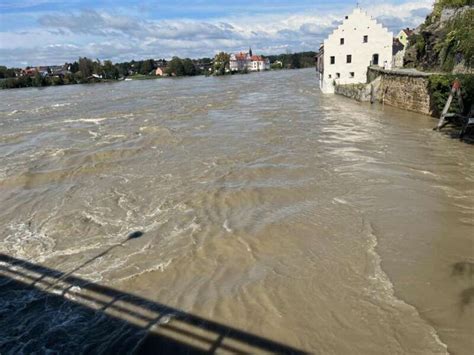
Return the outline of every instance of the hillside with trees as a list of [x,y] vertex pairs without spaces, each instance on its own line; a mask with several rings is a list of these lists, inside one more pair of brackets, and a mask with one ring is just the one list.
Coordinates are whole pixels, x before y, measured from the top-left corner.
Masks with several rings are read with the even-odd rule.
[[414,67],[422,70],[461,73],[472,73],[474,65],[474,0],[439,0],[435,2],[432,13],[428,15],[425,21],[414,33],[409,39],[409,44],[405,57],[405,67]]

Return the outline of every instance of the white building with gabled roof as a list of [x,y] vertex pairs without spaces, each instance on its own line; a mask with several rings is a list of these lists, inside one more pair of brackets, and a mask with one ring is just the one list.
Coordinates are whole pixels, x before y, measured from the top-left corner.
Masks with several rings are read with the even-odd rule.
[[320,49],[317,66],[320,74],[320,87],[323,93],[334,93],[335,84],[348,84],[365,83],[367,79],[367,70],[370,65],[378,65],[390,70],[392,63],[392,55],[393,35],[385,28],[374,19],[357,7],[350,15],[346,16],[342,24],[330,34]]

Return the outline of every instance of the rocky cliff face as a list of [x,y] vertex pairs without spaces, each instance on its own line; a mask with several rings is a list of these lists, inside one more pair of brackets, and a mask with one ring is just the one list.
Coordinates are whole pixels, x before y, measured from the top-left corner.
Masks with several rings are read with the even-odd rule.
[[473,56],[474,48],[474,8],[472,0],[464,1],[467,5],[455,7],[447,7],[442,1],[438,1],[435,5],[433,12],[429,15],[424,23],[416,29],[414,33],[409,39],[409,44],[405,54],[404,63],[405,67],[417,68],[422,70],[458,73],[474,73],[474,60]]

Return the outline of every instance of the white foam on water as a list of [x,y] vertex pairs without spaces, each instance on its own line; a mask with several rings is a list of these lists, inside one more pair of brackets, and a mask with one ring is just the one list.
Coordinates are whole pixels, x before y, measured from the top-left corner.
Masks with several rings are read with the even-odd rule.
[[167,314],[159,319],[159,321],[153,326],[157,326],[169,324],[176,316],[173,314]]
[[75,123],[79,122],[92,123],[99,125],[100,122],[110,119],[111,118],[103,117],[101,118],[82,118],[73,120],[71,119],[65,120],[61,122],[66,123]]
[[52,105],[51,106],[51,107],[56,108],[68,106],[73,105],[70,103],[57,103]]
[[59,149],[55,151],[49,154],[52,156],[63,156],[65,152],[65,149]]
[[233,230],[229,227],[228,222],[228,220],[225,220],[224,224],[223,222],[223,228],[227,231],[225,232],[231,233],[232,231]]
[[71,256],[86,252],[92,250],[98,250],[102,248],[112,245],[108,245],[98,242],[97,243],[84,245],[80,247],[74,247],[61,250],[60,250],[53,251],[45,255],[40,258],[44,261],[52,258],[66,256]]
[[[193,234],[201,229],[201,225],[196,222],[196,217],[194,217],[188,225],[182,228],[175,226],[169,235],[170,238],[173,239],[184,233],[192,232],[190,233]],[[186,211],[184,212],[188,212],[190,211]]]
[[82,211],[81,214],[83,216],[87,219],[92,221],[97,224],[101,226],[104,226],[109,224],[107,220],[103,219],[101,219],[99,215],[102,213],[100,213],[92,214],[86,211]]
[[436,343],[448,354],[447,345],[441,341],[437,332],[430,324],[423,319],[415,307],[396,297],[393,284],[388,276],[381,267],[381,258],[376,250],[378,243],[376,235],[375,235],[372,227],[369,224],[367,227],[368,231],[369,243],[367,252],[369,255],[369,259],[372,263],[370,272],[368,278],[371,282],[371,288],[366,290],[371,297],[381,300],[380,299],[382,295],[383,300],[389,303],[390,305],[398,307],[402,309],[407,309],[416,315],[416,317],[422,321]]
[[239,237],[238,239],[237,239],[239,243],[240,243],[245,247],[248,252],[252,252],[252,250],[250,246],[246,241]]
[[421,173],[425,175],[429,175],[434,177],[438,177],[438,175],[429,171],[421,170],[420,171]]
[[77,286],[73,286],[67,290],[68,291],[64,293],[64,297],[67,299],[69,299],[74,301],[78,300],[77,295],[81,293],[82,290],[81,287]]
[[38,260],[51,253],[55,246],[55,241],[43,232],[32,227],[30,223],[11,223],[8,227],[10,232],[0,245],[11,255],[17,257],[29,260]]
[[117,134],[113,135],[106,135],[105,138],[125,138],[128,136],[121,134]]
[[333,202],[346,205],[350,205],[348,204],[350,203],[345,200],[341,198],[333,198]]
[[10,116],[15,115],[15,114],[20,112],[20,110],[15,110],[11,111],[9,114],[8,112],[8,116]]
[[114,282],[123,281],[129,280],[140,276],[144,274],[158,271],[160,272],[164,272],[171,264],[173,260],[174,259],[169,259],[169,260],[154,265],[148,268],[139,271],[139,272],[120,278],[118,278],[114,279]]
[[99,135],[98,134],[97,132],[94,132],[90,130],[87,132],[94,138],[95,138]]

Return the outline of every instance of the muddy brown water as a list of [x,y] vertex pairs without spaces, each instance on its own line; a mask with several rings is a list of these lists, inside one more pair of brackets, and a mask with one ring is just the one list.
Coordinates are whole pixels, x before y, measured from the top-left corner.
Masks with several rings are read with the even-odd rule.
[[[2,91],[0,95],[0,253],[0,353],[32,352],[101,352],[118,346],[123,353],[138,349],[147,329],[195,350],[266,352],[300,351],[325,354],[430,354],[437,353],[470,354],[474,346],[473,238],[474,234],[474,147],[431,130],[436,123],[432,118],[388,107],[364,105],[338,96],[324,96],[319,92],[314,70],[297,70],[217,78],[202,77]],[[170,307],[166,312],[150,308],[149,304]],[[279,350],[265,345],[270,343],[288,346]],[[219,325],[212,329],[206,329],[206,320]],[[247,337],[232,338],[240,330]]]

